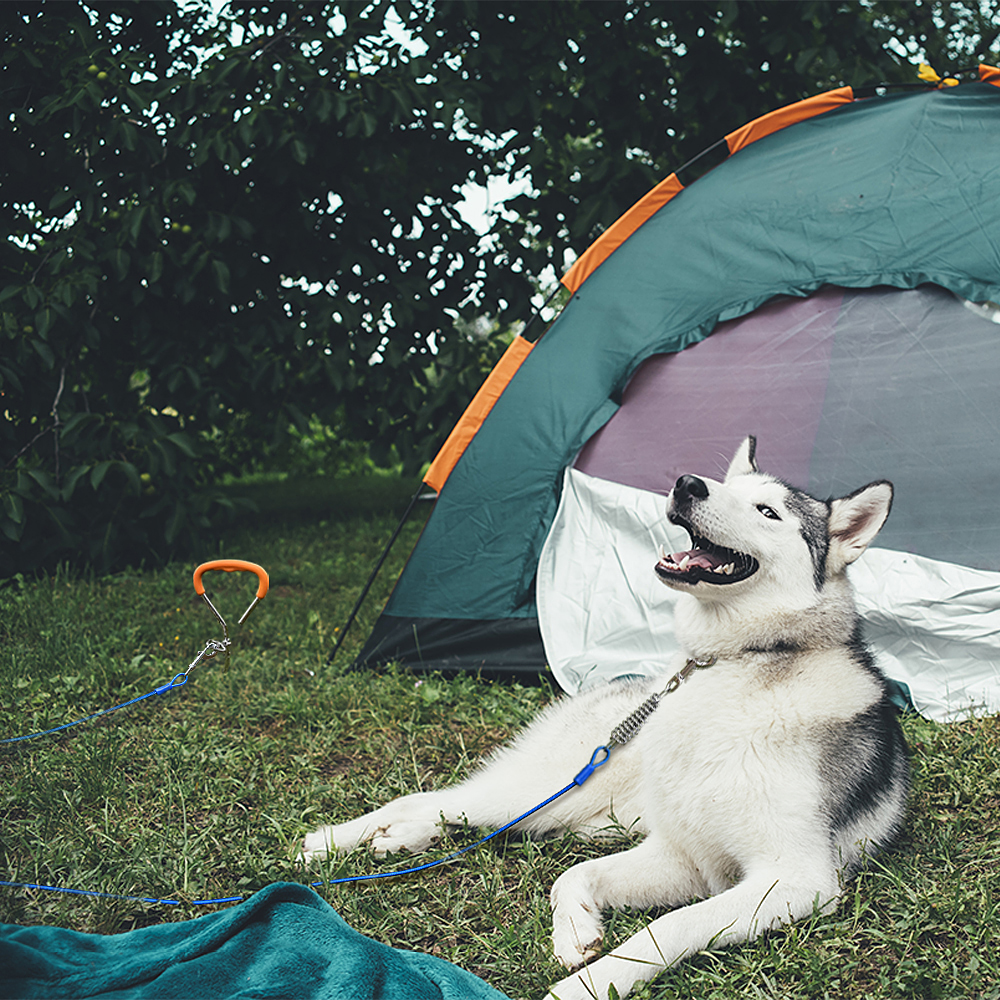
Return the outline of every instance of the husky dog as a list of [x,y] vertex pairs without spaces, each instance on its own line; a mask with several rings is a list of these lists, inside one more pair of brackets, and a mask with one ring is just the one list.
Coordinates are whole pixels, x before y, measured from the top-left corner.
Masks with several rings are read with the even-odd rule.
[[[517,825],[523,832],[599,831],[616,822],[648,834],[635,848],[575,865],[556,880],[551,891],[554,953],[574,973],[550,988],[549,1000],[604,1000],[612,983],[621,997],[636,983],[701,950],[745,941],[796,919],[829,910],[865,857],[891,844],[901,830],[908,793],[908,753],[884,680],[863,643],[845,568],[862,554],[886,520],[892,500],[892,484],[877,481],[843,498],[822,502],[756,469],[754,438],[745,440],[721,482],[684,474],[667,497],[667,518],[691,534],[691,550],[661,557],[654,572],[678,592],[674,630],[688,657],[666,667],[663,678],[612,684],[550,705],[522,734],[456,787],[402,797],[353,821],[321,828],[305,837],[302,854],[306,860],[368,843],[376,853],[423,850],[439,838],[442,826],[463,823],[485,827],[506,824],[575,778],[596,743],[675,673],[647,722],[583,784]],[[596,962],[603,936],[602,909],[668,907],[668,911]]]

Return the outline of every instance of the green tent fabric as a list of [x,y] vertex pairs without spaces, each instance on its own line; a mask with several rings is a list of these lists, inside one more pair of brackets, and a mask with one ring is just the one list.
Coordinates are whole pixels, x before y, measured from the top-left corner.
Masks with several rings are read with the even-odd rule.
[[546,658],[538,637],[535,577],[542,548],[557,510],[564,472],[591,437],[615,415],[632,374],[652,355],[678,352],[708,337],[720,323],[742,317],[779,296],[803,297],[822,287],[914,289],[929,283],[976,302],[1000,299],[1000,253],[996,209],[1000,202],[1000,87],[982,81],[944,90],[862,99],[780,130],[742,149],[683,190],[650,218],[590,275],[514,376],[441,490],[434,512],[358,662],[365,665],[396,658],[428,669],[465,669],[535,675]]
[[155,998],[289,998],[319,1000],[505,1000],[504,995],[468,972],[437,957],[390,948],[355,931],[311,888],[293,883],[274,883],[239,905],[191,920],[157,925],[115,935],[87,934],[50,926],[28,927],[0,924],[0,996],[7,1000],[26,998],[104,998],[118,1000],[151,1000]]

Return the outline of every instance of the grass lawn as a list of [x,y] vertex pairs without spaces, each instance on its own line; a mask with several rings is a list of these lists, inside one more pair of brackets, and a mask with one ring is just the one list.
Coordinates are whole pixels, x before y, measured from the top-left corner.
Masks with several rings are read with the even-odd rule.
[[[236,636],[230,670],[213,661],[195,671],[186,687],[58,735],[0,747],[0,879],[185,900],[178,907],[0,887],[0,922],[60,925],[83,931],[116,932],[205,912],[186,901],[252,892],[276,880],[309,881],[292,861],[299,837],[317,823],[349,818],[393,796],[450,783],[553,696],[552,689],[408,674],[346,672],[422,527],[423,505],[412,517],[334,665],[326,662],[341,626],[415,484],[375,479],[357,483],[286,483],[256,488],[262,515],[228,530],[200,559],[95,578],[63,571],[43,580],[9,581],[0,590],[0,738],[46,729],[145,693],[181,671],[220,629],[190,583],[195,562],[226,556],[257,561],[271,572],[271,591]],[[913,751],[916,784],[908,833],[896,852],[872,866],[850,886],[836,915],[809,920],[752,945],[696,957],[633,994],[644,998],[1000,998],[1000,721],[994,717],[942,726],[911,716],[903,722]],[[549,948],[548,888],[566,866],[623,845],[592,845],[570,837],[546,842],[499,840],[427,873],[319,890],[352,926],[388,944],[431,952],[471,970],[514,998],[536,998],[562,974]],[[257,586],[251,575],[214,573],[203,578],[218,608],[235,623]],[[327,878],[387,869],[409,859],[377,861],[358,851],[326,867]],[[609,917],[608,945],[638,930],[651,914],[625,911]],[[458,835],[442,852],[468,841],[471,831]]]

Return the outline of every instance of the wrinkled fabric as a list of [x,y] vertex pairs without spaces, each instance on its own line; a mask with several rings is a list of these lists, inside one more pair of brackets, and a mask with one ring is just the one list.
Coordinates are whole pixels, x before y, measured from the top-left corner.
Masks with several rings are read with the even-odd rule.
[[0,924],[0,995],[6,1000],[29,998],[91,998],[103,1000],[178,1000],[182,998],[294,998],[298,1000],[505,1000],[504,995],[471,974],[437,957],[390,948],[355,931],[309,887],[290,883],[274,883],[238,905],[188,921],[161,924],[115,935],[86,934],[52,926],[28,927]]
[[[567,470],[561,503],[539,563],[538,586],[539,620],[553,675],[563,689],[571,694],[621,676],[662,674],[678,648],[671,629],[676,593],[658,581],[653,570],[661,543],[669,552],[687,548],[687,534],[665,521],[663,496],[592,477],[573,469]],[[884,673],[908,688],[914,709],[941,722],[1000,711],[1000,574],[873,546],[848,571],[865,627],[865,635]]]

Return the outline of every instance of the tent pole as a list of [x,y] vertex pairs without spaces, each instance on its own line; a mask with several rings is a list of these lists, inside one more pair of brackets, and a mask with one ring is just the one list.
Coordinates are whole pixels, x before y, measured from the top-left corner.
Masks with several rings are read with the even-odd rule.
[[326,662],[328,666],[334,661],[347,633],[354,621],[378,574],[387,558],[392,547],[421,496],[424,484],[421,482],[411,498],[392,535],[383,550],[345,623],[341,629],[335,645]]
[[[527,339],[525,335],[535,321],[540,317],[542,312],[552,301],[558,293],[562,290],[563,287],[558,281],[552,291],[538,309],[533,312],[520,334],[521,337]],[[535,341],[540,340],[544,334],[544,330]]]
[[[328,666],[334,661],[349,629],[354,622],[362,604],[367,596],[393,545],[401,532],[413,509],[420,498],[424,483],[421,483],[411,498],[399,522],[372,571],[338,637],[334,647],[326,662]],[[543,304],[530,317],[521,335],[523,335],[560,291],[562,287],[558,282]]]

